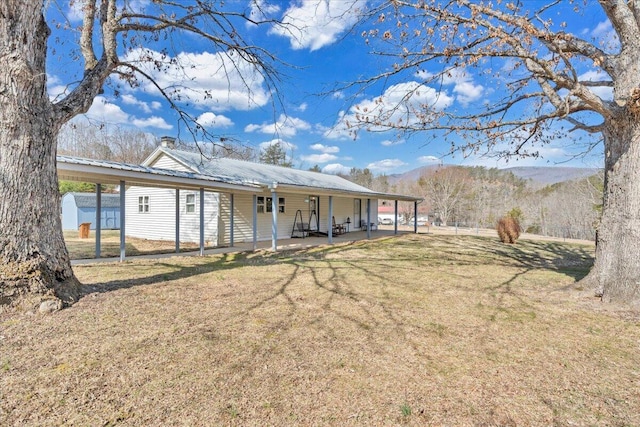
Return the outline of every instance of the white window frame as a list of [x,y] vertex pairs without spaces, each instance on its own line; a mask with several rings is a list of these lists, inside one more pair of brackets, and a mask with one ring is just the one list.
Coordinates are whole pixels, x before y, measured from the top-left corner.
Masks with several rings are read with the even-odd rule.
[[285,203],[286,201],[284,197],[279,197],[278,200],[278,213],[285,213]]
[[265,213],[265,197],[263,196],[257,196],[257,204],[256,209],[257,213]]
[[186,194],[185,197],[185,209],[187,214],[197,213],[196,212],[196,205],[197,199],[196,194]]
[[149,213],[150,209],[149,208],[149,196],[139,196],[138,199],[138,213]]

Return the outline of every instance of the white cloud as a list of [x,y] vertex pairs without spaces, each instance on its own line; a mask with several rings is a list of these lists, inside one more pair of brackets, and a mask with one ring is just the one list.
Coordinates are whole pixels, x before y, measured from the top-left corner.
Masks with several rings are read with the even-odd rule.
[[96,96],[89,110],[85,115],[89,119],[107,123],[120,124],[128,124],[130,121],[130,116],[126,113],[117,105],[107,101],[107,99],[101,96]]
[[340,91],[334,91],[331,96],[335,99],[344,99],[345,97],[345,96],[344,92]]
[[436,163],[440,163],[443,161],[438,157],[430,155],[426,155],[428,156],[421,156],[417,158],[418,162],[420,163],[427,164]]
[[293,49],[308,49],[313,51],[334,43],[342,33],[355,24],[366,5],[366,0],[344,0],[338,1],[316,0],[306,0],[297,2],[285,11],[282,21],[284,25],[271,27],[270,33],[280,35],[288,38]]
[[614,30],[610,21],[606,20],[601,22],[591,31],[591,35],[595,41],[599,44],[599,47],[605,50],[611,51],[619,49],[620,44],[619,39],[617,34]]
[[[579,76],[579,81],[611,81],[610,77],[602,71],[597,70],[593,70],[585,73]],[[588,90],[589,90],[605,101],[609,101],[613,100],[613,88],[611,87],[601,86],[603,87],[589,87]]]
[[425,70],[419,70],[414,75],[421,80],[426,81],[442,83],[444,85],[453,85],[453,91],[456,95],[456,99],[462,106],[467,107],[472,102],[481,98],[485,92],[485,88],[481,84],[476,84],[471,76],[462,68],[456,68],[448,71],[442,75],[435,75]]
[[381,145],[386,146],[392,146],[404,144],[406,141],[403,139],[399,139],[397,140],[385,140],[381,141]]
[[348,175],[350,172],[351,168],[338,163],[333,163],[335,164],[329,164],[323,167],[322,170],[323,173],[332,174],[339,174]]
[[223,115],[217,115],[212,112],[207,112],[202,114],[196,119],[197,123],[206,128],[216,128],[229,127],[234,125],[233,121],[227,117]]
[[[238,58],[231,59],[226,52],[214,53],[181,53],[172,58],[156,51],[144,49],[136,49],[121,59],[134,64],[152,77],[161,88],[178,103],[190,103],[196,107],[213,111],[247,110],[266,105],[270,98],[269,92],[265,90],[263,77],[253,65]],[[141,86],[132,90],[142,90],[150,94],[161,96],[155,86],[140,77]]]
[[431,113],[443,110],[453,104],[453,98],[448,96],[446,92],[440,91],[413,81],[390,86],[380,97],[373,99],[367,99],[351,107],[348,113],[340,112],[337,124],[331,129],[324,133],[325,137],[331,139],[340,139],[351,136],[353,128],[366,128],[372,131],[382,131],[392,129],[394,125],[412,125],[429,119]]
[[150,127],[162,129],[171,129],[174,127],[169,124],[161,117],[153,116],[145,119],[133,119],[131,123],[136,127],[145,128]]
[[368,164],[367,168],[373,171],[379,171],[384,172],[392,170],[407,164],[398,159],[385,159],[379,161]]
[[321,144],[317,143],[310,146],[309,147],[310,149],[324,153],[338,153],[341,149],[337,146],[328,146]]
[[300,156],[301,160],[319,164],[322,163],[327,163],[327,162],[336,160],[337,158],[338,157],[333,154],[325,153],[321,154],[317,154],[305,155]]
[[[261,21],[269,19],[273,15],[277,13],[281,10],[280,6],[273,4],[269,4],[263,0],[252,0],[250,7],[250,18],[254,21]],[[248,27],[252,25],[251,23],[247,23]]]
[[297,146],[294,144],[283,140],[278,138],[272,140],[263,142],[259,144],[260,150],[264,150],[273,145],[279,144],[285,151],[289,152],[293,151],[297,149]]
[[303,112],[307,110],[308,106],[308,104],[306,103],[301,103],[297,108],[298,111]]
[[256,124],[250,124],[245,127],[245,132],[260,132],[266,134],[275,134],[287,137],[295,136],[299,130],[307,130],[311,129],[311,125],[307,122],[301,119],[287,116],[281,114],[276,123],[264,123],[260,125]]
[[163,118],[155,116],[147,118],[139,118],[128,114],[123,111],[120,106],[110,102],[105,98],[101,96],[97,96],[94,100],[88,112],[84,115],[87,119],[104,123],[124,125],[132,125],[141,128],[149,128],[149,127],[168,130],[174,127],[167,123]]
[[122,94],[121,98],[124,104],[139,107],[143,112],[148,114],[152,112],[153,109],[157,109],[161,104],[157,102],[148,103],[137,99],[137,98],[130,94]]

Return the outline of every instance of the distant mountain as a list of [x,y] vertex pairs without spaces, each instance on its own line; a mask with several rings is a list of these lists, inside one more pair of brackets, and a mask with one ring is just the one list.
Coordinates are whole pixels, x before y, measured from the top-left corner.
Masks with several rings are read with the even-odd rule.
[[[500,170],[513,173],[517,177],[526,180],[530,180],[534,186],[544,186],[566,181],[587,177],[595,174],[600,170],[597,168],[556,167],[547,166],[549,167],[513,167]],[[437,165],[428,165],[405,172],[406,173],[388,175],[388,182],[392,185],[400,181],[416,181],[424,174],[443,166]]]
[[593,168],[559,167],[513,167],[504,169],[506,171],[512,172],[517,177],[527,180],[531,180],[534,184],[538,184],[544,186],[566,181],[589,177],[599,172],[599,168]]

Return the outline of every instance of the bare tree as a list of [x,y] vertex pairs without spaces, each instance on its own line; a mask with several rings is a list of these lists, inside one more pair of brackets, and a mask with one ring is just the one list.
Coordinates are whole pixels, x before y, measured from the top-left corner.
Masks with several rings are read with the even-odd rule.
[[142,163],[157,145],[156,139],[153,135],[138,130],[116,127],[112,129],[102,126],[95,126],[82,122],[72,124],[68,123],[62,127],[58,137],[58,150],[59,154],[136,164]]
[[[69,91],[52,101],[47,92],[47,43],[51,32],[46,20],[47,6],[55,7],[59,2],[5,0],[0,3],[0,128],[0,195],[0,280],[2,288],[0,301],[13,300],[19,295],[55,298],[71,304],[78,296],[78,282],[73,273],[62,235],[56,166],[56,140],[61,127],[76,115],[87,112],[96,96],[102,92],[108,78],[117,93],[120,84],[138,86],[144,82],[161,94],[189,131],[199,137],[207,133],[183,107],[194,91],[173,82],[164,84],[153,78],[155,74],[181,68],[180,57],[167,50],[155,51],[161,40],[176,40],[186,34],[199,38],[221,57],[221,67],[227,75],[234,73],[244,77],[243,84],[248,85],[256,79],[272,88],[275,83],[277,60],[269,51],[243,38],[242,31],[245,25],[259,25],[260,14],[233,10],[229,3],[202,0],[176,2],[172,1],[134,2],[111,0],[86,0],[74,3],[83,17],[82,25],[72,30],[79,33],[76,51],[67,46],[83,64],[84,71],[75,82],[69,83]],[[216,95],[208,92],[198,95],[211,98]],[[61,28],[67,27],[67,22],[59,22]],[[67,43],[75,43],[72,36]]]
[[[450,2],[393,0],[386,2],[375,10],[376,25],[363,35],[379,54],[395,62],[390,70],[359,83],[365,84],[402,78],[403,73],[410,73],[415,82],[403,86],[402,100],[392,105],[381,98],[369,108],[354,108],[348,117],[350,126],[374,129],[398,129],[408,132],[433,131],[434,137],[451,136],[454,149],[468,154],[487,150],[502,155],[537,156],[542,145],[571,134],[568,144],[580,145],[583,139],[587,149],[600,142],[604,143],[604,198],[595,263],[583,284],[591,287],[606,301],[640,302],[640,213],[640,3],[628,0],[572,1],[550,0],[539,2],[483,2],[460,0]],[[501,96],[486,99],[486,105],[461,111],[452,107],[452,98],[443,90],[453,80],[466,78],[481,73]],[[588,39],[567,31],[562,17],[575,12],[576,20],[595,11],[602,11],[611,25],[611,38]]]
[[451,166],[447,166],[430,171],[419,179],[418,183],[423,190],[427,199],[430,200],[432,208],[437,221],[440,220],[445,227],[452,219],[457,219],[463,209],[463,205],[466,199],[468,199],[471,193],[470,183],[471,181],[469,174],[464,168]]

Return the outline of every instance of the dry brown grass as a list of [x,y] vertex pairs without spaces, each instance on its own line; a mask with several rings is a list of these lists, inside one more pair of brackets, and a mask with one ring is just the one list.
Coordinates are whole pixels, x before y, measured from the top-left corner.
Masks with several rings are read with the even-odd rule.
[[575,281],[585,275],[592,261],[592,247],[527,240],[506,247],[495,239],[467,236],[410,235],[361,243],[274,254],[227,255],[79,266],[75,272],[86,284],[86,295],[75,306],[47,316],[5,312],[0,319],[0,425],[421,425],[469,426],[474,425],[640,425],[640,321],[636,315],[596,304],[576,289]]
[[[127,236],[125,248],[127,256],[135,256],[148,254],[169,253],[175,252],[175,243],[172,241],[160,241],[136,238]],[[95,232],[91,231],[88,239],[80,239],[78,231],[65,231],[64,236],[65,242],[71,259],[91,259],[95,258]],[[106,230],[101,232],[101,258],[117,257],[120,255],[120,238],[118,230]],[[183,242],[180,246],[181,252],[198,250],[199,245],[195,243],[187,243]]]

